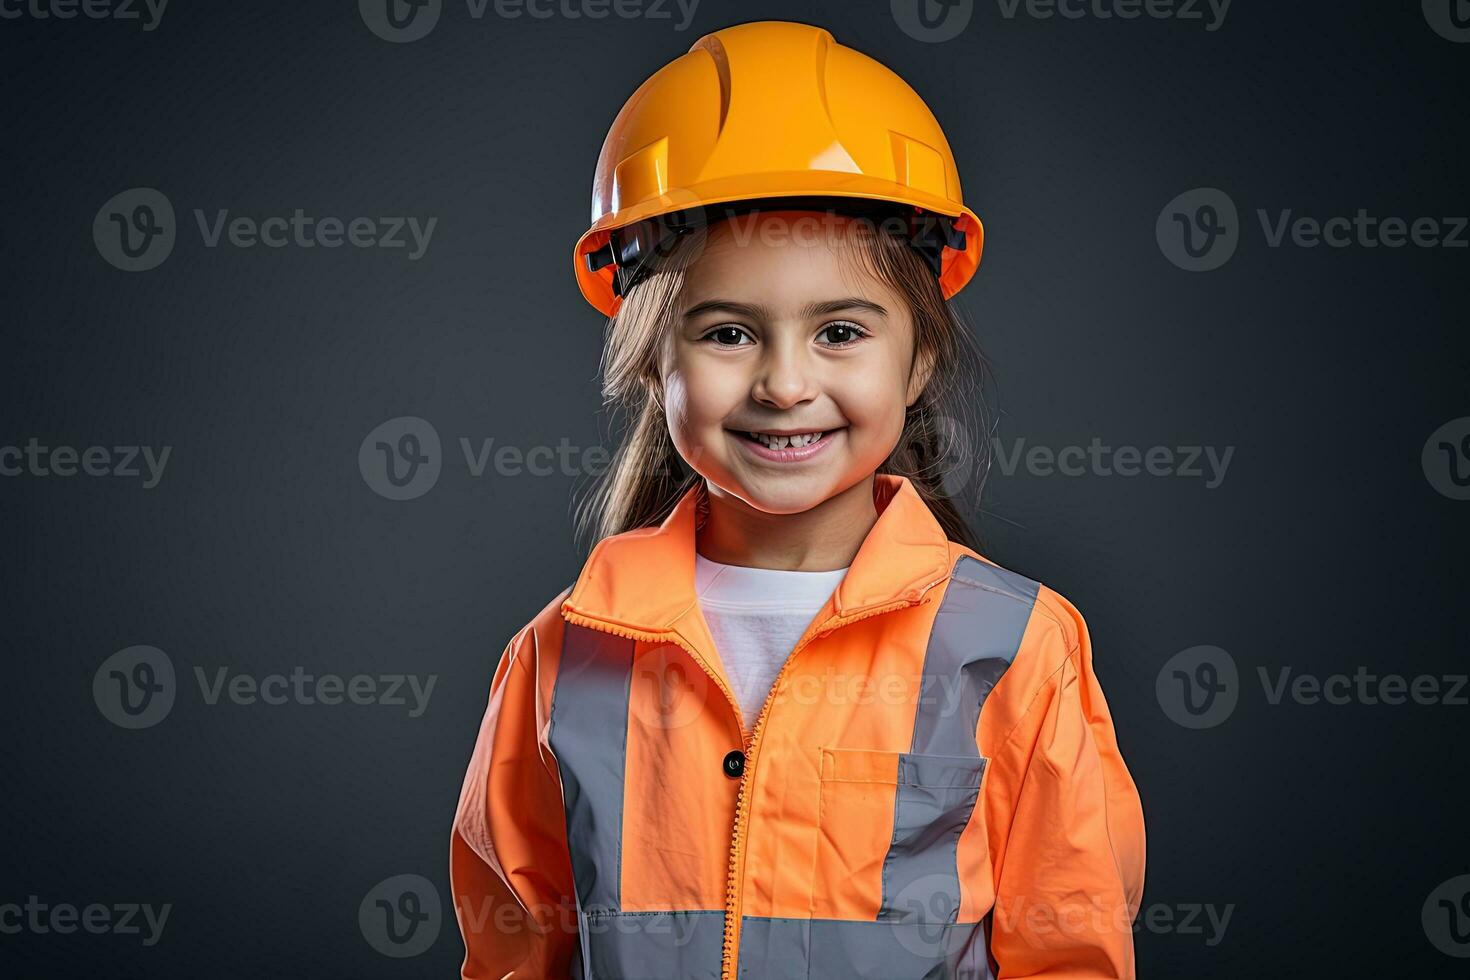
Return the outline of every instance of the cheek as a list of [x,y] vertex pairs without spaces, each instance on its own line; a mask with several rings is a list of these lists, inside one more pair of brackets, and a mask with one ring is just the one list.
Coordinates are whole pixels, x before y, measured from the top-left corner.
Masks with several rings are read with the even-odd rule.
[[843,412],[855,433],[864,439],[886,440],[897,435],[902,429],[906,407],[903,387],[896,378],[889,377],[883,372],[875,371],[857,375],[842,384],[839,391],[834,393]]
[[718,435],[725,412],[711,383],[714,379],[704,378],[696,371],[680,366],[664,380],[664,410],[670,437],[676,448],[687,460],[702,453],[700,447]]
[[723,421],[739,407],[748,388],[743,383],[739,373],[728,365],[715,365],[693,363],[682,366],[679,373],[680,405],[682,414],[681,425],[695,435],[723,428]]

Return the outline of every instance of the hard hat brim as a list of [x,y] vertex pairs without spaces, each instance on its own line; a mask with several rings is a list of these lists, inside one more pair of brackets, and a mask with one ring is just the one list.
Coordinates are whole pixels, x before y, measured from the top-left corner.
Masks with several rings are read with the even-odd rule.
[[596,271],[589,270],[585,255],[605,245],[612,230],[655,216],[694,207],[744,200],[800,196],[845,197],[903,203],[957,219],[957,229],[966,233],[966,248],[962,251],[945,248],[940,283],[942,295],[948,300],[969,282],[979,264],[984,241],[983,223],[971,209],[905,185],[865,175],[826,171],[792,171],[714,180],[650,198],[632,207],[608,212],[596,220],[574,245],[573,267],[584,298],[607,317],[615,316],[622,302],[613,289],[614,269],[608,265]]

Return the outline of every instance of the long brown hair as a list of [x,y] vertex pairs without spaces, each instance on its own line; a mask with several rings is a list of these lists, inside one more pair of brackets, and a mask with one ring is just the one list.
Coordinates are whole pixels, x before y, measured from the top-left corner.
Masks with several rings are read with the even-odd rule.
[[[907,410],[900,440],[877,472],[907,476],[950,539],[978,551],[980,541],[964,515],[975,512],[989,467],[990,414],[982,396],[989,366],[957,306],[943,298],[936,277],[909,245],[874,222],[858,220],[850,223],[852,250],[863,268],[898,292],[908,304],[915,328],[913,365],[932,357],[933,369],[922,395]],[[610,463],[575,509],[576,534],[588,550],[605,536],[661,523],[684,493],[703,479],[680,458],[670,437],[662,405],[661,345],[676,316],[687,269],[701,253],[705,233],[680,238],[648,277],[629,289],[616,316],[608,319],[601,367],[604,408],[627,417],[624,432]]]

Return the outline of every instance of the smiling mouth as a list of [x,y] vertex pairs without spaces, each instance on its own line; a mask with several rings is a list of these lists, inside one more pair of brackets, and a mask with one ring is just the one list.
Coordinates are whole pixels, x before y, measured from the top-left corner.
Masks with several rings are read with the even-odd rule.
[[842,427],[825,430],[815,430],[811,432],[781,436],[765,434],[746,430],[727,430],[746,440],[773,450],[788,449],[799,449],[814,443],[830,433],[838,431]]

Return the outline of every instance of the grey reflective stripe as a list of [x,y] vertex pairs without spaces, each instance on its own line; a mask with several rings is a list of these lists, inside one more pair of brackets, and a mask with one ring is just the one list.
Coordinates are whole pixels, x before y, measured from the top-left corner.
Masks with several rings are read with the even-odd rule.
[[[919,921],[900,923],[844,920],[742,916],[738,977],[742,980],[832,980],[943,977],[947,980],[989,980],[982,922]],[[583,913],[579,919],[581,947],[587,951],[585,961],[573,965],[573,976],[587,980],[635,980],[673,978],[680,980],[718,980],[722,965],[724,914],[722,909],[625,913]]]
[[984,701],[1016,655],[1036,600],[1039,583],[964,555],[958,560],[931,629],[922,673],[921,694],[914,722],[910,752],[900,754],[891,840],[882,871],[882,896],[877,918],[883,922],[914,923],[954,921],[961,899],[956,854],[957,842],[976,804],[986,761],[981,758],[975,735]]
[[979,755],[974,736],[983,703],[1016,654],[1036,600],[1039,584],[1022,576],[963,555],[956,564],[931,631],[925,657],[921,695],[910,748],[912,753],[960,756]]
[[742,915],[739,945],[738,968],[738,980],[806,980],[809,975],[810,953],[810,930],[814,920],[802,918],[772,918]]
[[616,911],[620,909],[621,841],[629,693],[636,641],[567,622],[564,630],[562,651],[552,701],[548,739],[557,760],[562,783],[568,844],[579,907],[581,911]]
[[739,974],[740,980],[835,980],[940,977],[950,980],[988,980],[981,922],[960,923],[928,920],[902,923],[821,919],[744,917],[741,923]]
[[902,753],[899,757],[892,838],[884,861],[879,921],[943,922],[955,920],[960,900],[956,853],[958,840],[975,806],[986,761],[978,756],[939,756]]
[[651,980],[655,978],[677,978],[681,980],[718,980],[722,967],[724,910],[673,911],[604,913],[584,913],[579,916],[580,942],[585,952],[585,980]]

